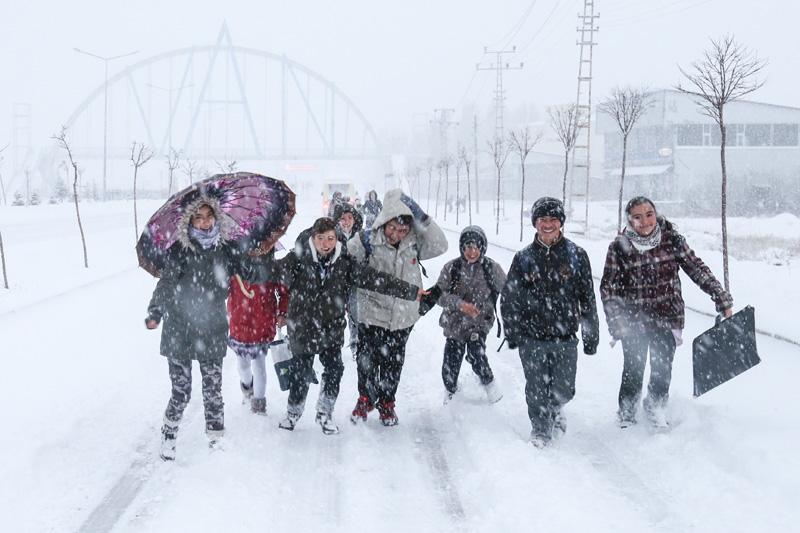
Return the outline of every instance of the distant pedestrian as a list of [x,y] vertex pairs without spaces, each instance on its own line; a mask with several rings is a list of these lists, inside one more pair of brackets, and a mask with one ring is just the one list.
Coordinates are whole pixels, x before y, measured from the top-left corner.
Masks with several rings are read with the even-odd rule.
[[698,287],[712,297],[717,311],[730,318],[732,312],[732,299],[702,260],[698,258],[672,223],[658,215],[655,205],[650,199],[640,196],[630,200],[626,207],[627,225],[609,246],[600,288],[601,296],[613,345],[620,340],[622,344],[624,363],[619,394],[619,406],[618,415],[620,427],[625,428],[636,423],[636,414],[642,390],[644,373],[649,351],[650,359],[650,377],[647,396],[642,403],[650,423],[657,428],[667,428],[666,408],[671,380],[672,366],[676,346],[681,344],[685,307],[681,292],[679,269],[683,270]]
[[[343,252],[347,252],[347,242],[362,229],[363,221],[361,213],[353,206],[349,204],[342,204],[337,211],[334,218],[337,224],[336,231],[337,237],[343,245]],[[352,287],[347,303],[348,328],[349,332],[349,345],[353,359],[355,359],[357,354],[358,334],[357,318],[358,314],[357,305],[357,292],[355,287]]]
[[581,326],[584,354],[591,355],[596,353],[598,341],[598,319],[590,263],[585,251],[564,236],[562,230],[565,219],[563,204],[555,198],[544,197],[538,199],[532,206],[532,221],[536,231],[533,242],[514,256],[502,295],[501,313],[509,348],[518,348],[526,381],[525,395],[532,427],[531,442],[538,448],[548,446],[554,437],[566,432],[566,418],[561,408],[574,397],[578,354],[576,333]]
[[368,230],[372,228],[373,222],[380,212],[383,206],[382,202],[378,198],[378,196],[375,190],[370,190],[367,195],[367,198],[362,207],[362,212],[364,220],[364,228]]

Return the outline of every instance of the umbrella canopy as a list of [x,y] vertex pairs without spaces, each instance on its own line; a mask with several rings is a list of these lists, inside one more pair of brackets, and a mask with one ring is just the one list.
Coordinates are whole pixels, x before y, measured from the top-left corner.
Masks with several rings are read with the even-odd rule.
[[757,352],[755,328],[754,307],[748,306],[727,319],[720,322],[694,339],[693,346],[694,397],[697,397],[740,374],[759,363],[760,359]]
[[242,249],[273,246],[285,232],[295,213],[295,195],[283,181],[253,173],[239,172],[231,174],[220,174],[202,180],[175,194],[160,208],[149,219],[136,246],[139,265],[154,276],[159,277],[169,250],[180,237],[180,224],[184,217],[186,208],[202,197],[213,198],[221,211],[217,216],[226,217],[230,230],[229,239],[233,241]]

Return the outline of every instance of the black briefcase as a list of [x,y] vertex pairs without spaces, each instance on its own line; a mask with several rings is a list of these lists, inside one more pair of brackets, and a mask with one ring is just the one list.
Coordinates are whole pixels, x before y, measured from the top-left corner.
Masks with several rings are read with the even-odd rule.
[[742,373],[761,362],[757,352],[755,327],[754,310],[753,306],[748,306],[721,322],[719,316],[715,326],[696,337],[693,342],[693,361],[694,397],[698,397],[712,389]]

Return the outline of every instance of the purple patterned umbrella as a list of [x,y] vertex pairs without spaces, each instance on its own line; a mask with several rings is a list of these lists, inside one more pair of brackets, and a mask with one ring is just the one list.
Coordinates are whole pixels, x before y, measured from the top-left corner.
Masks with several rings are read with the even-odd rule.
[[222,211],[222,216],[228,217],[233,223],[230,237],[242,250],[260,246],[267,248],[274,245],[285,232],[295,213],[295,195],[283,181],[248,172],[239,172],[231,174],[220,174],[202,180],[175,194],[150,217],[136,246],[139,265],[155,277],[159,276],[169,249],[179,239],[179,224],[186,208],[201,196],[207,196],[216,199]]

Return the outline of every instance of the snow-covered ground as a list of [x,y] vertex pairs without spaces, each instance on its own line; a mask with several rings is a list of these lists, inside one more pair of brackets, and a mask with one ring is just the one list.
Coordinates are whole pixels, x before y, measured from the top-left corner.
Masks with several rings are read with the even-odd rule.
[[[440,371],[443,342],[436,309],[420,321],[412,333],[398,396],[399,427],[385,428],[372,418],[365,426],[352,427],[346,418],[356,399],[355,364],[347,348],[343,352],[346,368],[336,418],[343,432],[325,437],[312,420],[316,389],[312,386],[307,413],[292,434],[276,428],[287,401],[271,374],[268,380],[268,417],[257,417],[241,404],[234,360],[226,357],[223,390],[227,401],[225,450],[209,452],[204,435],[198,382],[178,439],[178,461],[168,465],[157,459],[158,431],[170,389],[165,361],[158,353],[159,332],[146,331],[142,322],[155,280],[136,266],[132,206],[130,203],[82,204],[88,239],[90,269],[84,269],[73,209],[68,205],[0,209],[11,291],[0,290],[0,331],[3,367],[0,377],[7,423],[0,436],[0,523],[5,531],[267,531],[742,531],[787,531],[800,521],[796,498],[800,468],[796,445],[800,432],[800,395],[794,381],[800,373],[800,347],[760,336],[761,365],[699,399],[692,399],[691,342],[677,349],[669,415],[674,427],[668,434],[652,434],[642,425],[621,432],[614,421],[622,359],[620,347],[610,348],[604,330],[597,356],[580,356],[576,398],[567,407],[569,433],[547,451],[530,446],[522,370],[515,350],[490,351],[490,360],[505,397],[498,404],[488,405],[467,364],[462,370],[461,391],[450,405],[443,407]],[[764,261],[731,261],[731,281],[737,306],[755,305],[759,327],[800,340],[788,303],[800,297],[796,265]],[[598,204],[590,234],[573,238],[587,249],[599,276],[613,225],[613,209]],[[796,239],[797,218],[784,216],[781,220],[732,220],[733,236],[771,238],[793,224],[784,236]],[[677,220],[698,253],[721,277],[721,256],[702,235],[715,231],[714,221]],[[495,237],[487,203],[479,218],[493,243],[519,249],[519,224],[510,201],[500,237]],[[446,221],[440,223],[451,230],[451,252],[426,264],[432,279],[457,250],[457,230],[452,212]],[[315,218],[319,207],[301,203],[287,242]],[[690,339],[712,325],[712,318],[689,311],[685,339]],[[711,301],[687,280],[683,289],[689,305],[712,312]],[[488,253],[507,268],[514,253],[492,245]],[[140,202],[140,224],[160,203]],[[534,232],[525,221],[525,243]],[[491,335],[490,348],[500,343]]]

